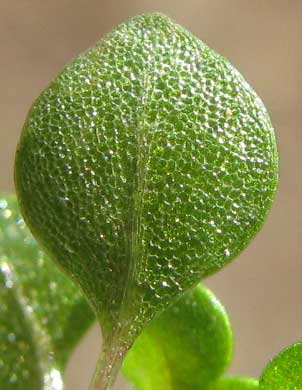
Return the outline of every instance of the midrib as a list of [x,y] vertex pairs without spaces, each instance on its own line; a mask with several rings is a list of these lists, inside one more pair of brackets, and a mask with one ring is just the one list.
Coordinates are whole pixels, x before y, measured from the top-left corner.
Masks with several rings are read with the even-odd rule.
[[151,78],[152,72],[152,68],[154,64],[154,54],[152,53],[142,76],[141,94],[139,98],[136,131],[135,135],[137,148],[137,159],[134,183],[133,188],[131,214],[131,228],[127,238],[128,244],[128,273],[125,282],[121,305],[121,309],[119,319],[122,324],[124,319],[128,320],[129,310],[134,301],[134,288],[135,276],[142,254],[142,234],[141,223],[146,183],[146,165],[148,161],[150,152],[150,140],[148,140],[148,135],[152,125],[146,119],[146,114],[148,106],[152,96]]

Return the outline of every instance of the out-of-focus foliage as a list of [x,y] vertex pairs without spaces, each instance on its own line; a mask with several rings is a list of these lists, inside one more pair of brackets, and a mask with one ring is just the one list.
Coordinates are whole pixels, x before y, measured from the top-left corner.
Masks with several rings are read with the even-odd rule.
[[79,291],[73,284],[47,257],[40,249],[25,225],[18,208],[16,197],[12,195],[0,197],[0,388],[6,390],[37,390],[49,388],[59,390],[63,388],[62,375],[67,360],[76,344],[95,318],[88,304]]

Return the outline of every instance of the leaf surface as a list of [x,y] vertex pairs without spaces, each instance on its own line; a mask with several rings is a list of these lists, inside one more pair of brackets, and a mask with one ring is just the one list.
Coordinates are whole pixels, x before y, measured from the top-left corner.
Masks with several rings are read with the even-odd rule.
[[128,379],[136,385],[136,390],[173,390],[196,389],[207,389],[209,385],[223,374],[230,361],[232,354],[232,333],[227,315],[223,307],[211,292],[201,284],[183,295],[179,300],[153,320],[137,339],[125,358],[123,365],[123,371]]
[[264,371],[260,379],[260,390],[302,390],[302,343],[297,343],[292,345],[278,354],[268,365]]
[[216,382],[211,386],[210,386],[208,390],[257,390],[259,389],[259,385],[257,380],[252,378],[230,377],[226,377],[221,379]]
[[136,337],[153,316],[175,300],[179,295],[228,263],[246,246],[260,228],[270,208],[277,184],[277,153],[273,129],[268,115],[260,99],[231,64],[190,33],[161,14],[146,14],[132,19],[120,25],[97,44],[67,66],[34,103],[25,123],[16,156],[15,174],[17,191],[23,215],[33,234],[46,250],[79,284],[98,314],[102,326],[108,367],[116,368]]
[[88,304],[78,289],[72,283],[41,251],[25,225],[20,213],[15,195],[1,195],[0,200],[0,367],[0,381],[2,389],[38,390],[47,385],[57,390],[63,388],[62,375],[67,359],[76,344],[84,333],[94,320],[94,316]]

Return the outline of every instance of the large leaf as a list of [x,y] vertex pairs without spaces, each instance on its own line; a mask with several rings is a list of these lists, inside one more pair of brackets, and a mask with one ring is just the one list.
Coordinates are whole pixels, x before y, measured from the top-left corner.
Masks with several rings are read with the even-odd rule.
[[125,358],[123,365],[123,371],[128,379],[136,385],[136,390],[167,390],[206,389],[223,374],[230,361],[232,354],[232,334],[228,318],[223,307],[211,292],[200,285],[185,294],[172,306],[153,320],[137,339]]
[[302,343],[296,343],[284,350],[271,361],[264,371],[260,379],[260,390],[302,390]]
[[35,102],[27,118],[17,152],[15,171],[17,191],[24,217],[34,235],[50,255],[78,282],[97,312],[101,322],[105,343],[105,356],[98,373],[104,389],[113,378],[123,356],[146,323],[181,293],[232,260],[248,243],[260,228],[271,205],[277,182],[277,150],[271,122],[262,102],[238,72],[224,59],[187,31],[163,15],[148,14],[136,17],[119,26],[96,45],[68,65]]
[[94,315],[80,292],[64,274],[42,253],[26,227],[20,214],[15,196],[0,196],[0,389],[36,390],[46,388],[58,390],[62,388],[62,374],[68,358],[75,345],[94,319]]

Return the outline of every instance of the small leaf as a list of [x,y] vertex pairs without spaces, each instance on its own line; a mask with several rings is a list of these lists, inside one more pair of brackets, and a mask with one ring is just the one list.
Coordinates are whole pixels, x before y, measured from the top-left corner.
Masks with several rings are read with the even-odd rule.
[[216,382],[211,386],[210,386],[208,390],[258,390],[259,386],[258,381],[252,378],[229,377],[228,377],[220,379]]
[[302,390],[302,343],[296,343],[289,347],[283,351],[272,360],[268,365],[264,371],[260,379],[260,390]]
[[25,225],[18,208],[16,196],[0,196],[0,369],[0,379],[1,389],[10,390],[35,390],[49,388],[58,390],[62,388],[62,374],[67,360],[76,344],[95,318],[83,296],[67,277],[59,271],[41,251],[32,237]]
[[123,371],[127,378],[136,385],[136,390],[166,390],[207,389],[209,385],[222,375],[229,364],[232,354],[232,334],[227,314],[222,306],[210,291],[199,284],[194,290],[187,292],[172,306],[155,318],[136,340],[126,357],[123,364]]
[[105,355],[98,371],[104,388],[111,382],[124,355],[140,332],[153,316],[170,304],[183,292],[228,263],[247,245],[261,227],[271,205],[276,189],[278,172],[276,143],[270,119],[260,99],[237,71],[223,58],[190,33],[161,14],[145,14],[123,23],[91,49],[78,57],[56,78],[34,103],[26,121],[17,151],[15,170],[16,187],[23,215],[33,234],[50,255],[79,283],[97,313],[102,325]]

